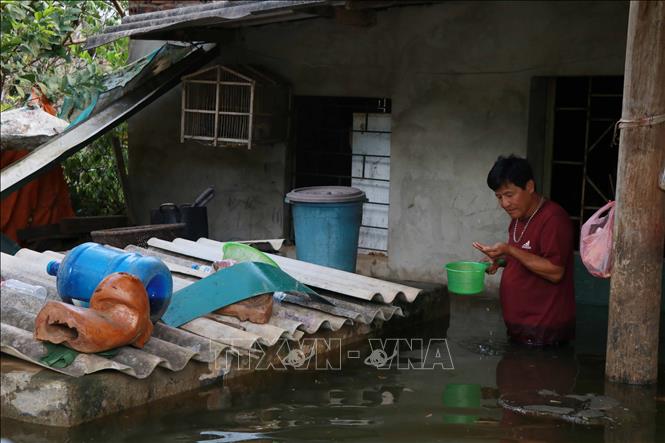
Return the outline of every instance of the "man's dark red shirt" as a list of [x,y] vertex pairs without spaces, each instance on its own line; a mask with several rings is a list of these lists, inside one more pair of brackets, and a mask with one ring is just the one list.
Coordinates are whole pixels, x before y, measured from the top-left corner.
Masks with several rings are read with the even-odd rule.
[[509,229],[509,244],[524,251],[535,254],[548,260],[554,264],[566,268],[562,280],[558,283],[552,283],[530,271],[513,257],[506,257],[507,263],[502,276],[500,288],[500,295],[504,319],[511,338],[521,342],[536,345],[555,344],[573,339],[575,331],[575,312],[573,243],[574,239],[572,224],[566,211],[554,202],[546,200],[531,220],[523,236],[519,238],[526,223],[525,219],[518,222],[516,233],[519,242],[514,241],[513,234],[516,221],[512,220]]

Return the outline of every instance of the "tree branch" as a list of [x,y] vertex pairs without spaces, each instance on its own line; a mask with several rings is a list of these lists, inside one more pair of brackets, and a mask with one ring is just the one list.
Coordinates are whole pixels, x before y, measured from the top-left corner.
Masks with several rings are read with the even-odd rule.
[[118,13],[120,17],[121,18],[125,16],[125,12],[123,10],[121,6],[117,0],[111,0],[111,2],[113,6]]
[[[72,28],[76,28],[80,24],[82,16],[85,14],[86,10],[86,3],[85,3],[81,6],[81,10],[77,18],[71,23],[73,24]],[[72,42],[71,36],[73,32],[74,31],[69,31],[65,36],[61,42],[61,46],[70,46],[66,44],[68,40]]]
[[69,42],[63,44],[63,46],[71,46],[81,44],[86,42],[87,40],[88,39],[74,40],[70,39]]

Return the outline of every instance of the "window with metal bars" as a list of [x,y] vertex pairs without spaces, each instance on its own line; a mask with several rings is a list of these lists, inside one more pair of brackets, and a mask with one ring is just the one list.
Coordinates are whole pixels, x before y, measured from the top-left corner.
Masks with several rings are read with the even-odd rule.
[[[618,144],[613,139],[613,131],[614,125],[621,115],[623,82],[623,76],[594,76],[592,77],[559,77],[550,79],[549,95],[552,108],[549,114],[546,147],[547,157],[551,158],[549,173],[549,193],[551,198],[563,206],[568,212],[575,225],[578,237],[580,227],[588,218],[608,201],[614,199],[618,156]],[[580,243],[576,237],[576,244]]]

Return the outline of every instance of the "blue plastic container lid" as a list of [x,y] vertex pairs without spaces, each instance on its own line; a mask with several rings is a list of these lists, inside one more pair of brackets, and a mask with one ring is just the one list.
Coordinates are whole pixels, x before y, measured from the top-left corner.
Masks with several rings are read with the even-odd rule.
[[314,187],[306,187],[294,189],[286,195],[286,203],[336,203],[359,202],[363,202],[367,201],[365,192],[356,188],[340,186],[318,186]]

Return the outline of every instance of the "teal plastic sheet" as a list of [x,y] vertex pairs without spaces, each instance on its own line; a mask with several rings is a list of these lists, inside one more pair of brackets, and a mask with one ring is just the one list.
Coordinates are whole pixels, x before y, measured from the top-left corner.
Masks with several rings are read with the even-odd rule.
[[277,292],[294,292],[316,294],[312,289],[299,282],[277,267],[266,263],[252,262],[243,262],[230,267],[222,269],[174,293],[169,306],[161,320],[169,326],[177,327],[194,319],[207,314],[215,310],[261,294]]
[[75,100],[70,97],[65,97],[58,117],[67,120],[72,120],[68,128],[76,126],[101,110],[107,107],[114,101],[131,91],[148,78],[154,76],[191,53],[194,47],[166,44],[143,57],[105,76],[103,80],[102,90],[92,96],[89,103],[76,105]]

